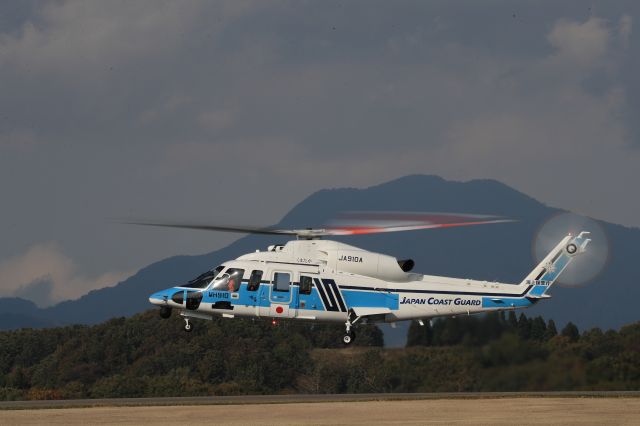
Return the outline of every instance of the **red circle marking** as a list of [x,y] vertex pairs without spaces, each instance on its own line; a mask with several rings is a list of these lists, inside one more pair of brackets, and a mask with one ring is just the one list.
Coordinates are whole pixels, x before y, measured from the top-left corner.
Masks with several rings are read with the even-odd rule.
[[276,307],[276,313],[281,314],[283,312],[283,308],[281,306],[277,306],[279,307]]

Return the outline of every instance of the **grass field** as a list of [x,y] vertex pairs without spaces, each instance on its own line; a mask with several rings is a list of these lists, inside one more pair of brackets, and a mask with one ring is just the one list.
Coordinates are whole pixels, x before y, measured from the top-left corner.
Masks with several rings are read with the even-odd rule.
[[332,402],[267,404],[130,407],[109,407],[7,410],[0,411],[0,425],[29,424],[62,424],[66,425],[85,424],[199,424],[203,423],[235,425],[246,424],[296,425],[377,424],[462,424],[467,425],[486,424],[581,425],[640,425],[640,398],[553,398],[526,398],[470,399],[447,399],[400,401]]

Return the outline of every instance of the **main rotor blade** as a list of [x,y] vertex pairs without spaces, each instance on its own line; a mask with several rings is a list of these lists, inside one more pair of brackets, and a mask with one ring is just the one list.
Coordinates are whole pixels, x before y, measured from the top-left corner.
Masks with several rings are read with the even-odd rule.
[[288,235],[306,239],[315,239],[325,236],[358,235],[442,228],[469,226],[508,222],[514,222],[512,220],[496,216],[442,213],[384,212],[347,212],[339,214],[338,218],[324,228],[290,229],[278,229],[267,227],[230,226],[188,223],[178,223],[138,220],[123,220],[118,223],[150,226],[239,233],[273,235]]
[[511,222],[515,221],[513,220],[497,216],[443,213],[384,212],[345,212],[324,231],[330,235],[358,235],[416,230],[456,227]]
[[434,224],[418,225],[400,226],[378,227],[339,227],[327,229],[325,230],[324,235],[360,235],[380,233],[395,232],[443,228],[457,227],[510,222],[514,222],[514,220],[503,219],[505,220],[480,221],[474,222],[466,222],[443,224]]
[[285,230],[269,228],[246,227],[242,226],[224,226],[200,224],[176,223],[169,223],[146,221],[123,221],[119,223],[147,226],[163,227],[187,229],[227,232],[273,235],[298,235],[298,232],[291,230]]

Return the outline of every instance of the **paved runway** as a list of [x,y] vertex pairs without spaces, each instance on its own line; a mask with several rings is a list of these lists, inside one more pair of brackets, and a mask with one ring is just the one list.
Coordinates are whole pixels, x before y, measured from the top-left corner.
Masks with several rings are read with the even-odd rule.
[[390,393],[368,394],[312,394],[266,395],[218,396],[191,397],[128,398],[98,399],[57,400],[21,401],[0,401],[0,410],[15,409],[76,408],[87,407],[116,407],[212,405],[265,404],[313,403],[334,402],[397,401],[447,399],[488,399],[511,398],[616,398],[640,398],[640,391],[591,391],[587,392],[471,392],[449,393]]
[[[462,398],[459,394],[453,398],[430,398],[418,400],[378,400],[342,402],[320,402],[320,398],[302,399],[294,396],[296,403],[284,402],[286,398],[262,399],[276,403],[260,403],[248,402],[246,398],[232,403],[212,405],[126,406],[104,406],[85,408],[32,409],[28,408],[0,411],[0,425],[62,425],[67,426],[93,424],[160,425],[168,424],[271,425],[285,426],[294,425],[369,425],[373,424],[394,425],[454,424],[459,425],[537,425],[542,426],[557,425],[637,425],[640,418],[640,398],[620,396],[612,397],[574,397],[567,395],[560,397],[513,397]],[[182,399],[181,403],[190,403],[189,399]]]

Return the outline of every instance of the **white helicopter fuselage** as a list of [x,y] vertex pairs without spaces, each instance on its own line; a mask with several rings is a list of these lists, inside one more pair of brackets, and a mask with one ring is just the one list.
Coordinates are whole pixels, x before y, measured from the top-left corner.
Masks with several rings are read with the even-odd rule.
[[583,252],[589,241],[582,232],[576,237],[569,235],[562,239],[537,267],[519,284],[511,284],[417,274],[409,271],[413,261],[400,261],[390,256],[368,251],[335,241],[325,240],[294,240],[282,245],[270,246],[267,251],[257,251],[226,262],[200,279],[150,295],[150,302],[161,307],[170,315],[171,308],[180,310],[187,323],[185,330],[190,331],[189,318],[210,319],[217,314],[226,317],[257,317],[339,322],[345,323],[348,335],[353,324],[362,319],[369,322],[389,322],[529,307],[543,298],[548,298],[547,290],[576,254]]

